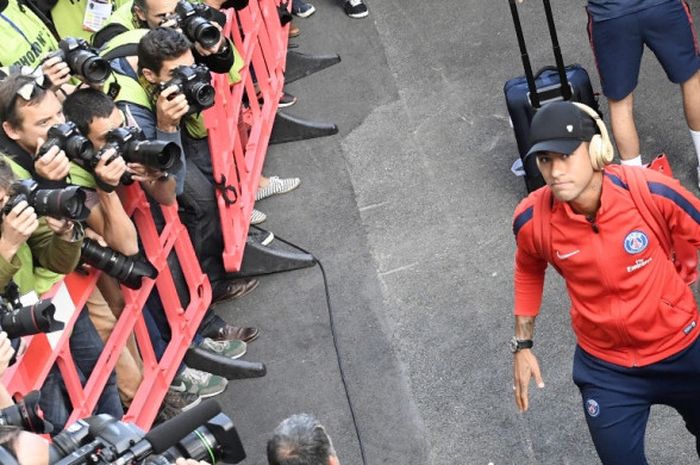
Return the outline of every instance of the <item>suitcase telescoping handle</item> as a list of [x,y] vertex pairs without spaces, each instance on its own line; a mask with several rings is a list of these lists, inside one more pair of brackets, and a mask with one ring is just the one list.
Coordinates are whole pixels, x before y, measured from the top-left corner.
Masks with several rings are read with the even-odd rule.
[[[525,42],[521,23],[516,3],[516,0],[509,0],[512,15],[526,78],[529,90],[531,103],[534,108],[540,108],[540,102],[530,61]],[[572,96],[571,89],[568,80],[559,44],[550,3],[550,0],[543,0],[544,7],[555,59],[557,70],[560,78],[562,97],[566,100],[570,100]]]

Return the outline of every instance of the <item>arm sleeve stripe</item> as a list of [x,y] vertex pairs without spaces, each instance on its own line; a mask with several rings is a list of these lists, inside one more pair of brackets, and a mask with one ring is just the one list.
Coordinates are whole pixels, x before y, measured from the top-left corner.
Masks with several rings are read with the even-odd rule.
[[620,178],[615,175],[609,173],[605,173],[605,177],[606,176],[616,185],[626,190],[630,190],[627,184],[623,182]]
[[648,183],[649,188],[652,193],[666,198],[672,201],[680,208],[688,214],[696,223],[700,224],[700,212],[686,199],[682,195],[665,184],[653,182]]
[[513,223],[513,234],[517,237],[519,231],[528,221],[532,219],[533,215],[533,207],[531,206],[521,213],[516,217]]

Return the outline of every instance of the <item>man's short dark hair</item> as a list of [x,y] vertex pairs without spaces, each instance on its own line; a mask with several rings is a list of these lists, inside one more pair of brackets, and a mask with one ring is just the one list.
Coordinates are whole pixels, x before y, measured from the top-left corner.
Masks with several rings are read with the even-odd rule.
[[83,135],[89,135],[89,124],[96,118],[109,118],[116,107],[114,101],[105,94],[97,90],[89,88],[90,89],[81,89],[74,92],[67,97],[63,105],[63,111],[66,119],[73,122]]
[[336,455],[331,442],[324,428],[316,418],[308,414],[292,415],[280,423],[273,433],[273,437],[267,442],[267,453],[269,465],[328,465],[329,457]]
[[191,49],[192,45],[185,35],[171,28],[156,28],[145,34],[141,39],[138,45],[138,65],[139,75],[145,67],[156,73],[160,73],[164,61],[178,58]]
[[[40,105],[50,90],[45,89],[37,83],[34,77],[20,74],[12,74],[0,82],[0,122],[8,122],[12,127],[19,128],[22,123],[22,118],[20,112],[21,107],[29,105]],[[22,96],[18,95],[19,90],[28,84],[33,86],[29,100],[25,100]]]

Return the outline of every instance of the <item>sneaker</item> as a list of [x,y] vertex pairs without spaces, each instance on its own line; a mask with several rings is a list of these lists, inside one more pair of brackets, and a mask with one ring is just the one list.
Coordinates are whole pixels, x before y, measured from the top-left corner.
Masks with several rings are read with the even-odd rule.
[[235,340],[215,341],[210,338],[204,338],[202,343],[198,347],[207,351],[233,359],[238,359],[246,353],[247,349],[247,344],[241,340]]
[[259,229],[250,228],[248,232],[248,237],[252,240],[264,246],[268,246],[274,239],[274,234],[270,231]]
[[349,17],[354,18],[363,18],[368,16],[368,9],[362,0],[347,0],[344,5],[345,12]]
[[287,193],[297,188],[300,184],[300,178],[281,178],[277,176],[268,177],[270,183],[265,188],[257,188],[255,200],[258,201],[274,195]]
[[278,104],[278,108],[284,108],[289,107],[293,105],[297,102],[297,98],[294,96],[284,91],[280,99]]
[[251,216],[250,224],[255,225],[259,224],[263,222],[267,219],[267,215],[259,210],[253,209]]
[[293,0],[292,5],[292,12],[294,15],[302,18],[306,18],[312,15],[316,10],[313,5],[302,0]]
[[206,398],[214,396],[224,392],[228,383],[228,380],[220,376],[187,367],[173,380],[178,383],[183,381],[188,392],[198,395],[202,398]]
[[188,392],[186,384],[181,381],[180,382],[171,384],[163,400],[163,407],[167,406],[167,407],[181,411],[186,411],[201,403],[201,397],[194,393]]

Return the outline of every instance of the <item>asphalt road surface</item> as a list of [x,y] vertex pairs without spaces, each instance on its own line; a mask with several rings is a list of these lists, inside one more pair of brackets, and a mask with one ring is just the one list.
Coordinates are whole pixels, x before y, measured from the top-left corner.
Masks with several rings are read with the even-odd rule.
[[[506,344],[512,334],[512,210],[525,193],[524,182],[509,171],[517,155],[502,92],[504,81],[523,72],[506,0],[369,0],[370,16],[362,20],[350,20],[334,0],[312,0],[318,10],[311,18],[295,20],[303,32],[295,42],[304,53],[340,53],[342,63],[288,86],[300,101],[286,112],[312,120],[337,122],[341,133],[332,137],[274,146],[269,150],[265,174],[302,177],[302,186],[292,193],[263,200],[257,207],[270,216],[264,227],[314,253],[326,268],[340,356],[368,464],[424,465],[599,464],[586,427],[578,391],[570,379],[574,340],[569,325],[568,300],[560,277],[549,275],[536,332],[536,349],[547,386],[531,395],[531,411],[519,414],[512,397],[511,357]],[[269,372],[265,378],[232,382],[221,399],[238,426],[249,455],[246,464],[265,464],[265,440],[279,421],[293,413],[312,412],[328,427],[342,464],[361,465],[360,450],[335,355],[321,272],[316,268],[265,277],[256,292],[221,309],[231,322],[261,327],[261,338],[250,345],[246,359],[266,362]],[[651,53],[647,50],[636,96],[636,113],[645,162],[661,150],[669,153],[676,176],[696,190],[695,154],[683,117],[679,88],[669,82]],[[693,439],[674,410],[654,407],[647,432],[647,454],[651,464],[697,464]],[[586,34],[585,1],[556,0],[552,1],[566,63],[579,62],[590,71],[595,90],[601,89]],[[521,10],[534,68],[553,63],[541,1],[528,0]]]

